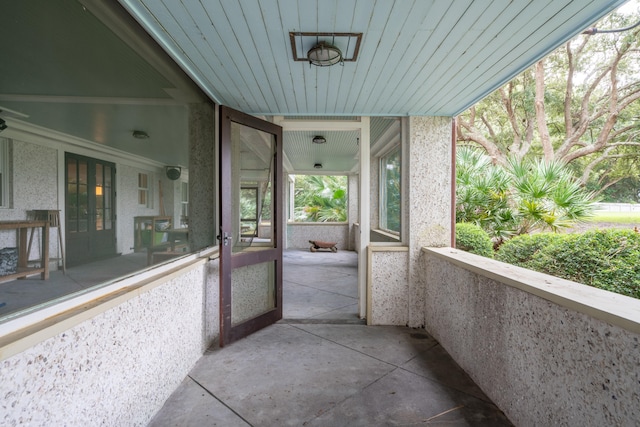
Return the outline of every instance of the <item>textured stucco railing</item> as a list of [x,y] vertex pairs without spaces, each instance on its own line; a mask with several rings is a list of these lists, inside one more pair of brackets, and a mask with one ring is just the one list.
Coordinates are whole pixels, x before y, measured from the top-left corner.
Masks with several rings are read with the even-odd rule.
[[191,258],[177,261],[147,280],[131,283],[121,289],[39,322],[21,331],[0,337],[0,425],[62,425],[75,426],[106,425],[111,426],[146,425],[219,334],[217,260],[197,259],[194,254]]
[[424,248],[422,253],[423,277],[426,294],[425,327],[517,426],[610,426],[637,426],[640,414],[640,300],[627,297],[506,264],[450,248]]

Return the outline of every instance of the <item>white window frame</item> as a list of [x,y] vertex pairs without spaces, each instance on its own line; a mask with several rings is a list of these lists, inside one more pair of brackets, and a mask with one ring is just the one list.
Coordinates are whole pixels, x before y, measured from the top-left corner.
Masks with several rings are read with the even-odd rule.
[[[182,225],[187,226],[186,220],[188,220],[189,212],[189,183],[186,181],[181,181],[181,185],[180,189],[181,199],[180,220]],[[184,225],[183,223],[184,220]]]
[[[151,188],[150,184],[151,180],[151,173],[147,172],[138,172],[138,188],[137,195],[138,205],[150,208],[152,207],[151,198]],[[146,187],[141,185],[141,179],[142,175],[146,177]],[[144,193],[145,203],[141,203],[141,197]]]
[[[379,157],[379,181],[378,185],[379,213],[379,228],[384,231],[399,237],[402,229],[402,224],[403,220],[402,216],[403,212],[402,205],[403,182],[402,165],[402,146],[399,142],[393,145],[389,150]],[[386,207],[387,203],[386,190],[386,183],[388,159],[394,155],[399,155],[400,159],[399,163],[400,171],[399,177],[400,181],[399,208],[399,226],[400,230],[391,230],[387,225],[387,211]]]
[[0,208],[10,208],[10,196],[11,186],[9,150],[9,140],[5,138],[0,138]]

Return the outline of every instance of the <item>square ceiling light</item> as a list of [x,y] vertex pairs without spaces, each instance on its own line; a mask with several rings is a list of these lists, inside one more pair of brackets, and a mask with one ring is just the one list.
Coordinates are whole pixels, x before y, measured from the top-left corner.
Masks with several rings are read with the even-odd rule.
[[362,33],[322,33],[300,32],[289,32],[294,61],[309,62],[315,65],[322,66],[327,66],[345,62],[352,62],[356,61],[359,51],[362,37]]

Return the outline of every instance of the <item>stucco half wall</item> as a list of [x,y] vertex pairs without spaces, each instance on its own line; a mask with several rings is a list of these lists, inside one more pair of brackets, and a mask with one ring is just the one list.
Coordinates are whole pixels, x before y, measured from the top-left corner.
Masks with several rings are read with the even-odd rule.
[[[15,425],[87,426],[96,425],[114,426],[146,425],[188,373],[195,363],[219,335],[218,310],[218,260],[209,261],[205,259],[177,261],[172,268],[147,281],[104,297],[95,307],[86,307],[75,316],[67,317],[48,327],[41,325],[39,333],[25,334],[24,342],[16,340],[11,344],[6,342],[10,337],[3,337],[0,346],[2,359],[0,363],[0,424],[8,426]],[[26,347],[17,352],[16,346]]]
[[289,223],[287,226],[287,248],[308,249],[310,246],[309,240],[317,240],[327,242],[336,242],[338,250],[352,250],[350,243],[350,227],[349,223]]
[[640,419],[640,363],[637,356],[640,346],[640,300],[631,298],[513,266],[450,248],[424,248],[422,255],[423,284],[426,290],[426,328],[485,392],[505,413],[515,425],[622,426],[636,425]]

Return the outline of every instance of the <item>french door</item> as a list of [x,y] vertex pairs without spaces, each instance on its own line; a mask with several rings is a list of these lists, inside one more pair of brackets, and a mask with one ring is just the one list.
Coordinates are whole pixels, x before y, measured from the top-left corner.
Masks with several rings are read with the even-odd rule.
[[115,164],[92,158],[69,153],[65,153],[66,186],[65,203],[65,216],[66,226],[65,230],[67,265],[77,265],[94,260],[116,255],[115,194]]
[[282,230],[283,222],[282,205],[282,128],[276,125],[232,109],[222,106],[220,110],[220,223],[220,273],[221,323],[220,345],[224,346],[271,324],[282,318]]

